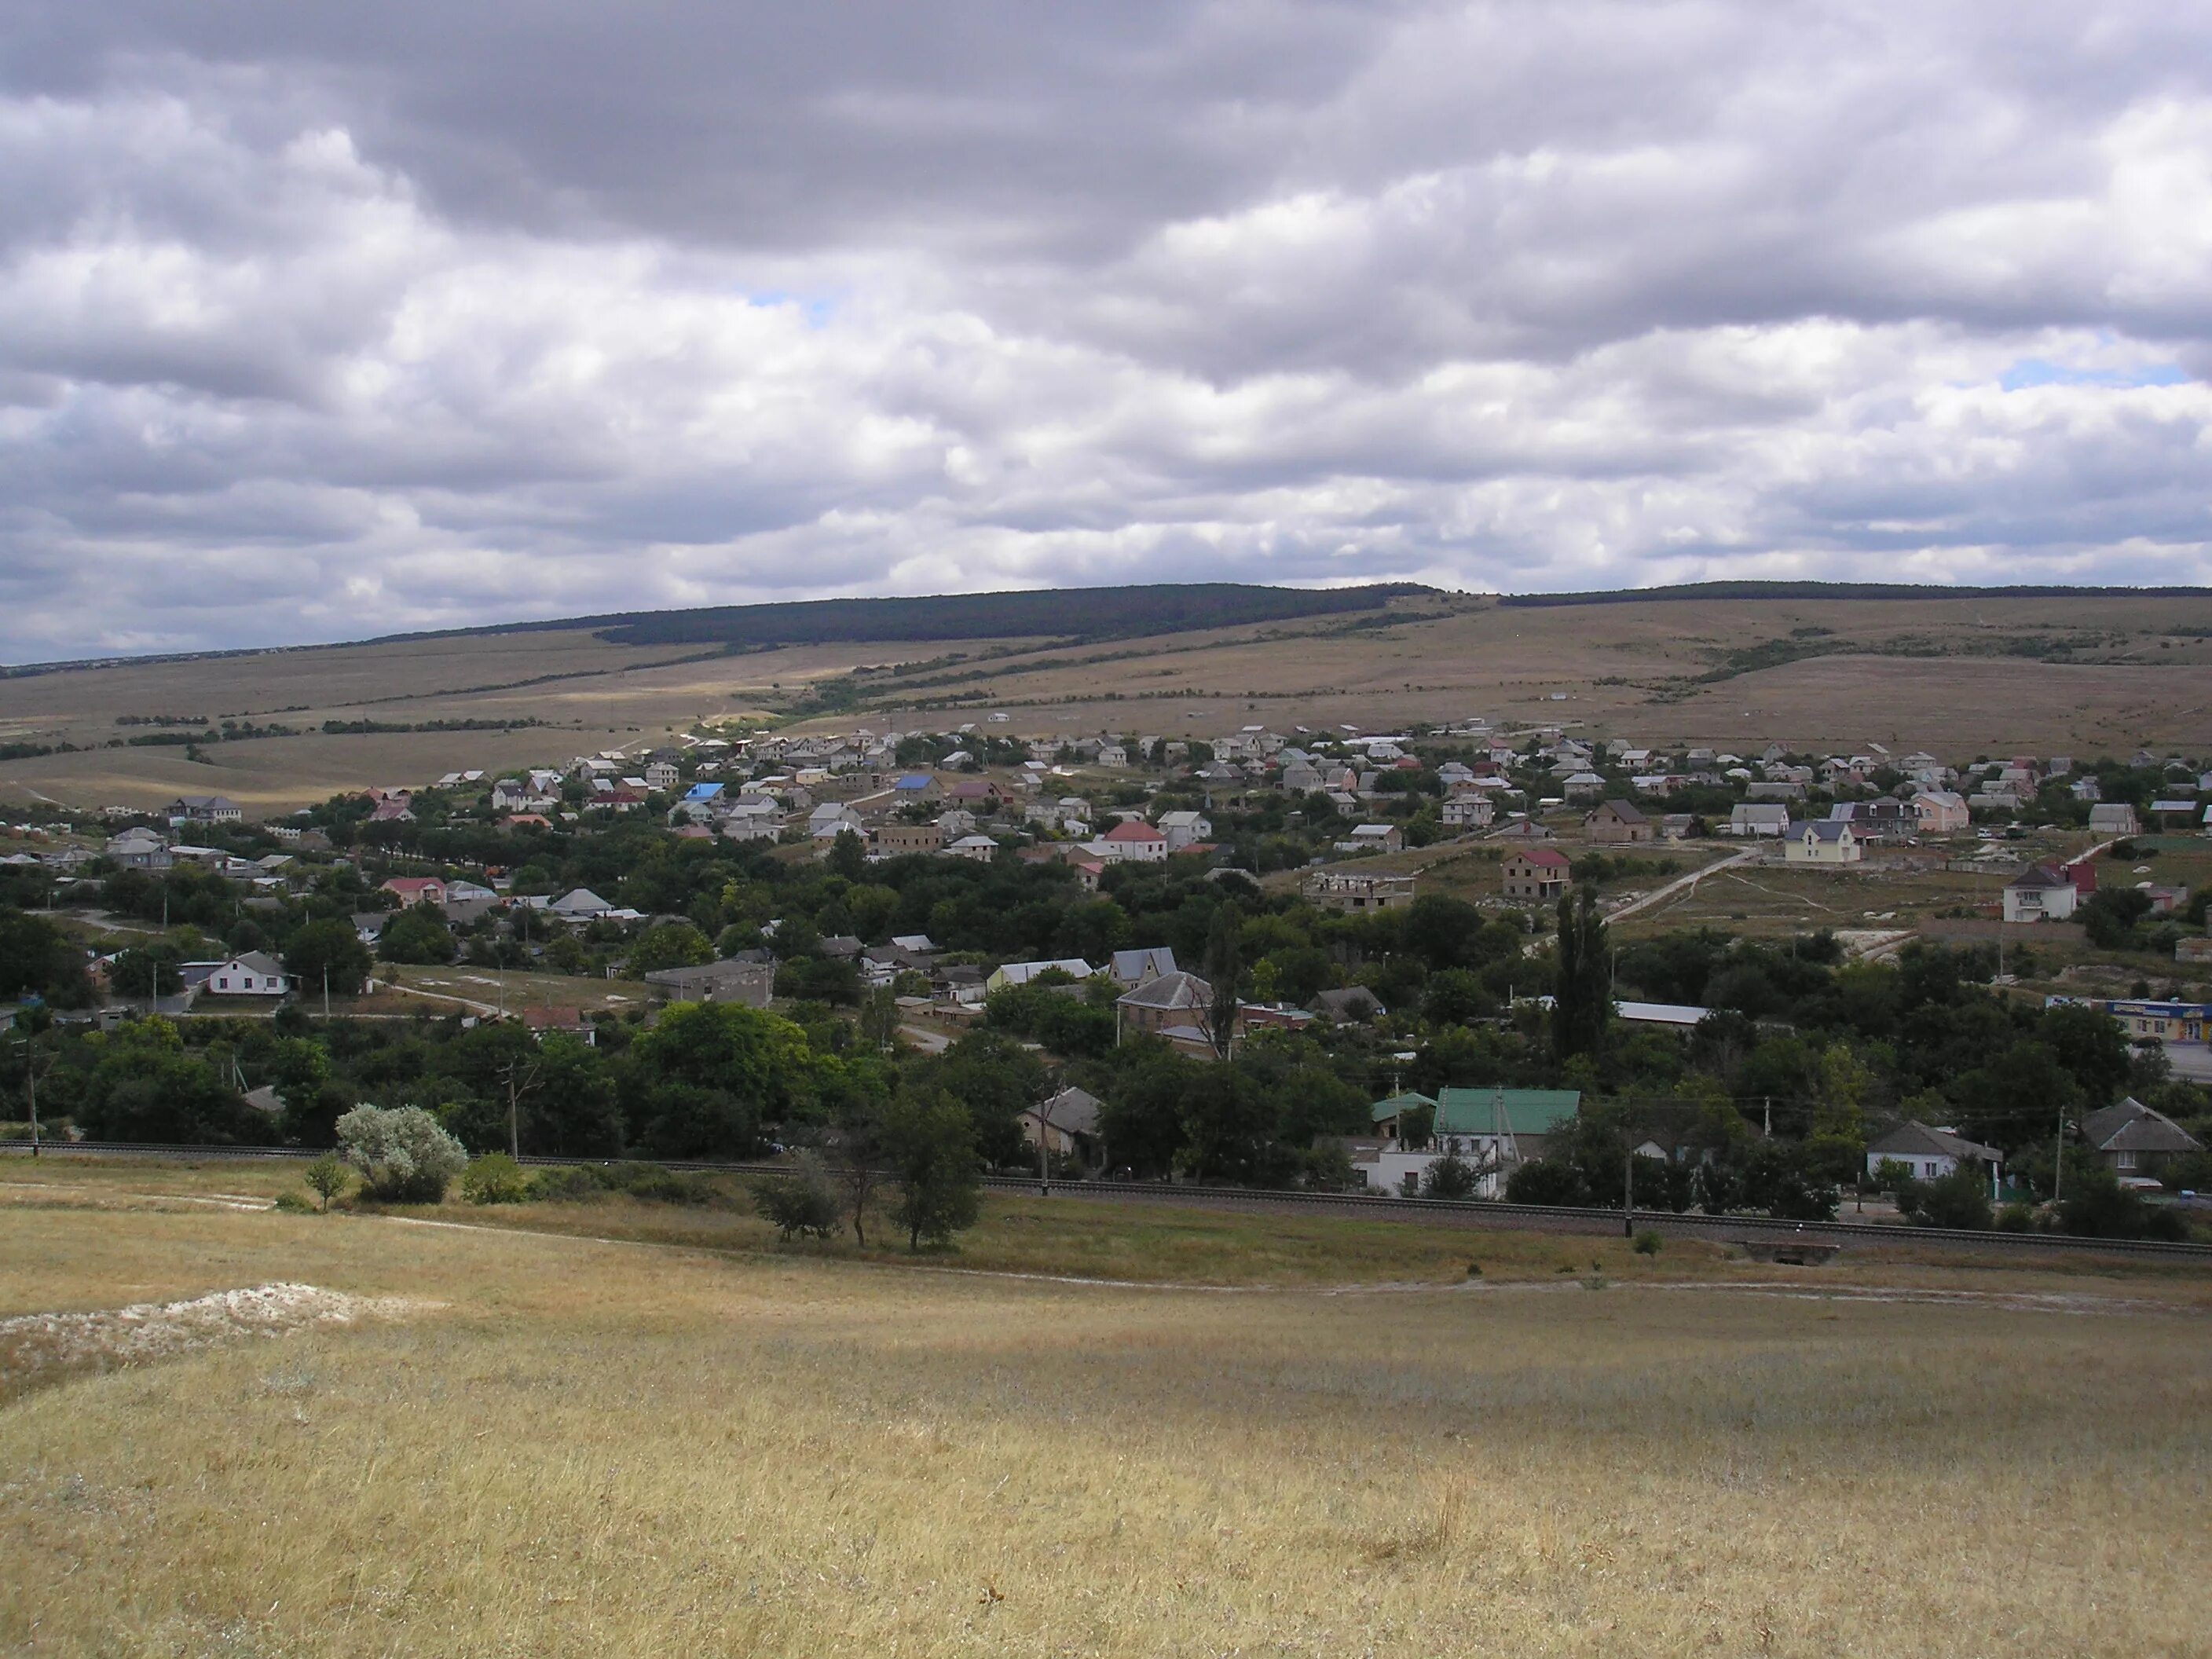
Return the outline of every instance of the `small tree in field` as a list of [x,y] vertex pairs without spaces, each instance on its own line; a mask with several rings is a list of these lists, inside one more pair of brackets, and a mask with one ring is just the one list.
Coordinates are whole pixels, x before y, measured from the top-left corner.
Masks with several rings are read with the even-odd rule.
[[426,1111],[414,1105],[389,1110],[364,1103],[339,1119],[336,1127],[339,1144],[348,1162],[362,1172],[364,1196],[383,1202],[441,1202],[450,1182],[464,1170],[469,1162],[466,1150]]
[[882,1113],[882,1139],[890,1168],[900,1184],[900,1196],[892,1213],[896,1221],[908,1231],[910,1250],[918,1251],[922,1242],[945,1243],[954,1232],[973,1224],[980,1212],[980,1183],[973,1118],[967,1109],[948,1094],[940,1091],[926,1097],[906,1097],[892,1101]]
[[827,1240],[840,1224],[841,1205],[818,1162],[803,1158],[799,1169],[790,1175],[774,1176],[755,1187],[755,1205],[762,1217],[777,1227],[780,1238],[786,1243],[799,1236]]
[[325,1152],[308,1164],[304,1173],[305,1183],[319,1196],[321,1210],[326,1213],[332,1200],[343,1193],[350,1180],[350,1175],[345,1164],[332,1152]]

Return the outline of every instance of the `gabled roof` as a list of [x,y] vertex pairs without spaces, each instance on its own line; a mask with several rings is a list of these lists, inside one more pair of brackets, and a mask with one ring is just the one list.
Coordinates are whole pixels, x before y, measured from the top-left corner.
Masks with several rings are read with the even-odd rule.
[[1973,1142],[1950,1131],[1929,1127],[1916,1120],[1908,1121],[1867,1145],[1867,1155],[1876,1158],[1892,1154],[1948,1157],[1957,1160],[2002,1163],[2002,1154],[1996,1149]]
[[2073,884],[2069,878],[2047,865],[2036,865],[2024,871],[2007,884],[2014,890],[2049,890],[2071,887]]
[[1826,842],[1840,842],[1850,829],[1849,824],[1842,821],[1830,819],[1796,820],[1790,824],[1787,834],[1792,839],[1813,839]]
[[2087,1117],[2081,1127],[2090,1145],[2100,1152],[2184,1152],[2203,1150],[2200,1142],[2166,1116],[2130,1097]]
[[1571,862],[1565,855],[1554,848],[1537,847],[1518,851],[1509,856],[1516,856],[1527,863],[1547,868],[1571,869]]
[[1174,953],[1169,946],[1115,951],[1111,955],[1109,971],[1115,979],[1133,984],[1139,983],[1159,975],[1177,971]]
[[1103,1103],[1080,1088],[1070,1086],[1030,1109],[1042,1123],[1066,1133],[1094,1135],[1097,1133],[1099,1112]]
[[1125,819],[1106,832],[1102,840],[1127,843],[1147,843],[1166,840],[1164,835],[1153,826],[1139,819]]
[[1648,822],[1646,816],[1632,803],[1622,799],[1608,799],[1592,812],[1610,811],[1624,823],[1635,823]]
[[1308,1006],[1312,1011],[1340,1021],[1346,1019],[1364,1019],[1385,1012],[1383,1004],[1372,990],[1363,985],[1322,990]]

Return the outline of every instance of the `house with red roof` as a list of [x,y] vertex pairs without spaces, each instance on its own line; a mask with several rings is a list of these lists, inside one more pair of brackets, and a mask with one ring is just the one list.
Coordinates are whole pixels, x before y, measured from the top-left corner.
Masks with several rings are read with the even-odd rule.
[[381,884],[381,890],[393,894],[404,907],[424,903],[442,905],[447,893],[447,884],[441,878],[424,877],[394,877]]
[[1169,851],[1169,837],[1160,830],[1139,818],[1124,819],[1090,845],[1092,851],[1109,861],[1164,861]]

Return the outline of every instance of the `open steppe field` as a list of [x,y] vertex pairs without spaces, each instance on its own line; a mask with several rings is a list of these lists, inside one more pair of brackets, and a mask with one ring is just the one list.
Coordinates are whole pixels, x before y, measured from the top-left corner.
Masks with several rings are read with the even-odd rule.
[[[1632,599],[1600,605],[1507,606],[1490,599],[1439,595],[1394,600],[1389,613],[1300,619],[1081,645],[1026,640],[833,643],[718,656],[712,647],[615,645],[585,629],[471,635],[72,670],[0,679],[0,743],[97,744],[159,728],[117,726],[118,717],[225,716],[307,729],[309,735],[214,744],[194,763],[179,748],[125,748],[0,762],[0,795],[81,805],[155,805],[180,793],[226,793],[258,813],[293,807],[370,783],[416,784],[449,770],[562,761],[575,752],[656,739],[703,719],[773,715],[860,666],[876,670],[849,683],[862,714],[817,719],[813,726],[945,727],[1000,708],[1018,735],[1123,730],[1205,737],[1246,723],[1386,729],[1418,719],[1553,722],[1656,743],[1928,749],[1950,757],[2016,750],[2087,755],[2197,744],[2212,713],[2212,597]],[[405,723],[522,719],[550,722],[550,729],[325,735],[325,720]],[[1085,625],[1080,592],[1066,595],[1071,636]]]
[[[1474,1285],[1351,1260],[1334,1278],[1213,1291],[1052,1280],[908,1266],[240,1208],[290,1172],[107,1165],[36,1171],[0,1167],[0,1349],[18,1365],[0,1414],[0,1646],[46,1654],[1334,1654],[2152,1655],[2198,1654],[2212,1610],[2207,1498],[2212,1335],[2203,1283],[2176,1273],[1975,1273],[1863,1265],[1792,1272],[1708,1261],[1652,1276],[1507,1274]],[[22,1316],[179,1300],[280,1282],[319,1288],[232,1300],[277,1311],[227,1342],[208,1302],[166,1352],[143,1339],[161,1320],[21,1323]],[[104,1370],[88,1351],[38,1376],[19,1374],[52,1329],[138,1333],[136,1361]],[[1240,1255],[1265,1221],[1215,1217],[1223,1255]]]

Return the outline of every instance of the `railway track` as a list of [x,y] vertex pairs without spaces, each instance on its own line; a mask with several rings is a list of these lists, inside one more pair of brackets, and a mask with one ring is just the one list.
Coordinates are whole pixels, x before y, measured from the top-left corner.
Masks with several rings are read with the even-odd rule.
[[[1539,1231],[1586,1236],[1611,1236],[1650,1230],[1663,1236],[1761,1244],[1792,1243],[1843,1248],[1892,1245],[2052,1255],[2088,1255],[2212,1261],[2212,1245],[2142,1240],[2111,1240],[2051,1234],[1925,1228],[1843,1221],[1801,1223],[1764,1217],[1692,1213],[1524,1205],[1502,1201],[1422,1200],[1381,1195],[1310,1193],[1184,1183],[1040,1181],[1036,1177],[992,1176],[982,1182],[988,1191],[1087,1200],[1164,1203],[1204,1209],[1324,1214],[1497,1230]],[[46,1141],[40,1151],[50,1158],[117,1157],[171,1160],[307,1160],[318,1153],[296,1148]],[[745,1175],[787,1174],[784,1165],[756,1162],[654,1160],[656,1167],[684,1172]],[[526,1165],[556,1167],[605,1164],[611,1160],[526,1156]],[[29,1157],[27,1141],[0,1142],[0,1154]]]

